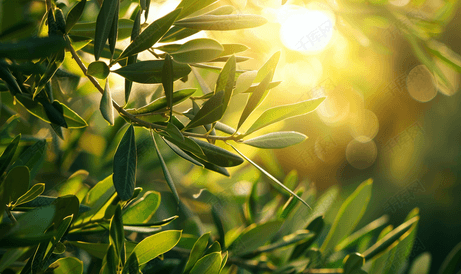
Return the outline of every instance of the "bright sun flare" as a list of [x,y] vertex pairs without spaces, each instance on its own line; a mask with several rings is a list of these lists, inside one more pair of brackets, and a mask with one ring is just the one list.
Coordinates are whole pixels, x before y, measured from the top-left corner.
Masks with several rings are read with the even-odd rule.
[[289,49],[298,51],[310,54],[314,54],[319,52],[326,48],[333,36],[334,26],[334,21],[325,12],[318,10],[311,10],[304,8],[289,8],[279,13],[278,20],[281,24],[280,33],[282,43]]

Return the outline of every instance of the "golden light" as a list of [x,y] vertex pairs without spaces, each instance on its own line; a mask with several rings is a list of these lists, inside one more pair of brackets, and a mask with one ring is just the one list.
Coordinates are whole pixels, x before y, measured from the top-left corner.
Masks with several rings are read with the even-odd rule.
[[288,6],[279,10],[277,17],[278,20],[281,25],[280,32],[280,37],[284,46],[290,49],[309,54],[315,54],[325,49],[333,37],[334,29],[334,19],[326,12],[322,10],[312,10],[297,6]]

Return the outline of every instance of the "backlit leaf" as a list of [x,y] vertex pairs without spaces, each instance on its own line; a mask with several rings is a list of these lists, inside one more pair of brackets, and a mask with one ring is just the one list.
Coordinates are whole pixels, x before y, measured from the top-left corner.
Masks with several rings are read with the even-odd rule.
[[303,134],[292,131],[289,132],[275,132],[260,136],[247,140],[243,141],[243,143],[249,145],[260,148],[283,148],[295,145],[301,143],[308,137]]
[[160,193],[152,191],[147,191],[142,198],[139,199],[129,206],[123,213],[123,221],[124,225],[128,225],[145,223],[149,221],[158,208],[160,204],[161,198]]
[[[134,114],[142,114],[156,112],[167,109],[168,103],[165,96],[163,96],[144,106],[137,109],[127,109],[128,112]],[[196,89],[181,89],[183,90],[178,90],[174,92],[172,97],[173,101],[173,105],[179,104],[188,98],[195,93]]]
[[130,125],[121,140],[115,154],[113,162],[113,171],[114,173],[113,178],[114,186],[121,200],[124,201],[129,200],[132,196],[134,191],[136,176],[136,170],[137,160],[134,127]]
[[60,258],[50,265],[46,273],[61,274],[82,274],[83,272],[83,262],[74,257],[66,257],[64,258]]
[[184,273],[186,273],[193,268],[193,267],[197,261],[201,258],[205,251],[208,245],[208,242],[210,238],[210,232],[203,234],[195,243],[191,250],[190,254],[184,269]]
[[232,243],[229,247],[229,250],[236,254],[242,254],[249,253],[264,245],[267,242],[275,235],[282,225],[282,221],[278,220],[274,221],[270,221],[265,223],[257,224],[259,225],[254,224],[246,228]]
[[16,206],[27,203],[33,200],[43,193],[45,189],[45,184],[41,183],[36,183],[38,184],[33,185],[28,191],[17,199],[14,206]]
[[181,10],[175,10],[161,18],[158,19],[152,23],[141,33],[137,36],[135,40],[131,42],[129,46],[126,48],[118,59],[122,59],[124,58],[143,51],[151,47],[167,32],[178,16]]
[[203,152],[206,157],[206,161],[217,165],[223,167],[228,167],[235,166],[239,165],[243,163],[243,159],[237,155],[217,146],[201,140],[195,139],[193,140],[199,145]]
[[188,16],[189,15],[194,13],[208,6],[217,1],[218,0],[182,0],[180,4],[178,5],[176,9],[182,9],[180,15],[177,17],[180,19]]
[[219,272],[221,268],[221,263],[222,259],[221,252],[213,252],[203,257],[199,260],[197,262],[194,266],[190,272],[190,274],[212,274],[219,273]]
[[83,13],[86,2],[86,0],[82,0],[75,5],[72,8],[69,12],[66,19],[66,33],[68,33],[78,21]]
[[361,184],[344,202],[341,207],[325,240],[320,249],[322,252],[331,250],[351,233],[364,214],[371,196],[372,180],[370,179]]
[[139,265],[142,265],[146,263],[171,249],[178,243],[181,236],[182,232],[178,230],[169,230],[155,234],[144,239],[139,243],[136,246],[132,252],[135,253],[138,259]]
[[[95,35],[96,22],[91,22],[87,23],[76,23],[75,25],[70,32],[71,35],[86,37],[93,39],[94,39]],[[127,19],[122,19],[124,18],[120,19],[119,18],[118,36],[118,40],[122,40],[127,38],[130,37],[133,26],[133,20]]]
[[[114,72],[131,81],[141,83],[153,84],[162,82],[162,72],[164,61],[162,60],[151,60],[149,61],[142,61],[132,64],[123,67],[112,72]],[[176,80],[186,76],[191,72],[191,68],[186,64],[181,64],[173,61],[173,79]]]
[[286,105],[279,106],[266,110],[253,124],[247,131],[244,135],[248,135],[262,128],[285,119],[294,117],[308,113],[313,111],[324,101],[325,97],[309,100],[308,100],[297,103]]
[[104,0],[98,15],[95,28],[94,45],[94,50],[95,48],[94,55],[97,61],[100,57],[105,44],[109,37],[110,31],[113,25],[113,21],[115,16],[117,12],[118,4],[119,0]]
[[223,52],[223,48],[221,44],[214,39],[204,38],[197,39],[191,40],[180,46],[179,49],[171,53],[171,54],[176,61],[183,63],[192,63],[205,62],[213,59],[219,56]]
[[237,129],[238,130],[248,117],[264,100],[268,93],[268,85],[271,81],[273,77],[273,71],[270,71],[263,80],[258,86],[252,94],[251,94],[239,120],[238,124]]
[[258,15],[242,14],[233,14],[229,15],[202,15],[195,17],[185,19],[175,22],[175,26],[186,27],[191,29],[204,30],[218,30],[222,31],[229,30],[233,30],[251,28],[257,27],[265,24],[268,20],[263,17]]

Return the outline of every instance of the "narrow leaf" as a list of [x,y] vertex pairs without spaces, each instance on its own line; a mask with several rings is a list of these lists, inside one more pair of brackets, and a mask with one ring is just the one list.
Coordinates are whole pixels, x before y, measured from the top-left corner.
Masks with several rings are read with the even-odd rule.
[[186,264],[184,269],[184,273],[186,273],[193,268],[193,267],[196,263],[203,255],[208,245],[208,242],[210,238],[210,234],[209,232],[204,234],[197,240],[192,248]]
[[151,24],[126,48],[118,59],[122,59],[124,58],[143,51],[151,47],[168,31],[170,27],[174,22],[180,13],[182,9],[177,9],[163,17],[158,19]]
[[134,191],[136,176],[136,169],[137,161],[136,148],[134,127],[130,125],[121,140],[117,149],[114,157],[113,172],[114,172],[113,179],[114,185],[118,195],[122,201],[128,201],[132,196]]
[[272,71],[267,74],[267,75],[250,96],[246,105],[243,111],[238,123],[237,130],[238,130],[248,117],[264,100],[268,93],[268,85],[271,81],[273,77],[273,71]]
[[97,61],[100,57],[105,44],[109,37],[110,31],[111,30],[118,5],[119,0],[104,0],[98,15],[96,22],[95,34],[94,39],[94,56]]
[[74,26],[78,21],[83,13],[86,2],[86,0],[82,0],[76,4],[69,12],[66,19],[66,33],[68,33]]
[[242,29],[258,27],[267,23],[267,19],[263,17],[258,15],[240,14],[233,14],[229,15],[202,15],[195,17],[185,19],[175,22],[175,26],[186,27],[191,29],[204,30],[217,30],[221,31]]
[[[143,61],[128,65],[114,71],[112,71],[131,81],[140,83],[153,84],[162,82],[162,73],[164,62],[164,60],[152,60],[148,61]],[[181,64],[173,61],[173,79],[177,80],[186,76],[191,72],[191,68],[186,64]]]
[[36,183],[38,184],[33,185],[27,192],[18,198],[14,205],[15,207],[29,202],[33,200],[43,193],[45,189],[45,184],[41,183]]
[[[75,25],[70,32],[71,35],[86,37],[94,39],[95,35],[96,22],[90,22],[86,23],[79,23],[75,24]],[[123,19],[123,18],[119,20],[118,25],[119,23],[118,32],[118,40],[122,40],[127,38],[130,37],[131,31],[132,33],[133,24],[133,20],[127,19]],[[107,47],[107,51],[109,54],[109,47]],[[95,51],[91,52],[93,54],[94,52]],[[103,55],[100,56],[103,57]],[[110,56],[107,57],[110,58]]]
[[438,272],[438,274],[452,274],[457,273],[458,268],[461,260],[461,243],[458,243],[450,252],[443,262]]
[[[167,99],[164,95],[145,106],[141,107],[137,109],[127,109],[128,112],[134,114],[143,114],[155,112],[159,112],[166,109],[168,105]],[[174,91],[172,96],[173,106],[180,103],[184,101],[195,93],[196,89],[184,89],[176,91]]]
[[243,163],[243,159],[237,155],[228,151],[228,150],[222,148],[204,141],[196,139],[193,140],[199,145],[203,152],[206,157],[206,161],[222,167],[228,167],[235,166],[239,165]]
[[111,94],[109,86],[109,82],[107,79],[105,86],[104,92],[100,102],[100,109],[101,113],[104,118],[110,125],[114,125],[114,111]]
[[0,176],[5,172],[8,166],[11,162],[14,155],[18,146],[21,136],[21,134],[18,134],[5,149],[0,157]]
[[217,1],[218,0],[182,0],[180,4],[178,5],[176,9],[182,9],[180,14],[178,18],[183,18],[205,8],[206,7]]
[[219,272],[221,268],[221,263],[222,259],[221,252],[213,252],[203,257],[199,260],[197,262],[192,269],[190,273],[191,274],[212,274],[219,273]]
[[260,136],[247,140],[243,141],[242,143],[252,146],[260,148],[283,148],[295,145],[301,143],[308,137],[303,134],[292,131],[289,132],[275,132]]
[[327,236],[320,249],[323,252],[331,250],[351,233],[364,214],[371,196],[372,180],[370,179],[365,181],[345,200],[340,209]]
[[165,139],[166,138],[162,138],[165,143],[179,156],[184,159],[198,166],[204,167],[203,166],[203,164],[202,164],[190,156],[185,152],[179,148],[179,147]]
[[170,174],[162,156],[159,150],[152,131],[151,130],[151,135],[153,140],[155,149],[160,162],[165,179],[166,180],[169,187],[173,194],[178,205],[179,205],[180,200],[173,180]]
[[282,52],[278,51],[274,53],[258,71],[258,72],[254,80],[255,84],[256,83],[262,82],[265,77],[272,71],[275,73],[276,67],[279,61],[281,53]]
[[285,119],[294,117],[308,113],[313,111],[324,101],[325,97],[315,99],[303,101],[298,103],[280,106],[269,109],[264,112],[253,124],[247,131],[244,135],[248,135],[262,128]]
[[204,62],[212,60],[220,55],[223,51],[223,47],[220,43],[213,39],[205,38],[200,38],[198,39],[191,40],[180,46],[179,49],[171,53],[174,59],[179,62],[184,63],[195,63]]
[[173,65],[171,57],[168,53],[165,57],[165,58],[162,70],[162,83],[164,90],[167,103],[167,107],[170,111],[170,120],[172,116],[173,106],[173,84],[174,80],[173,75]]
[[[140,21],[141,19],[141,10],[138,10],[134,21],[133,28],[131,34],[131,41],[133,41],[139,36],[141,29]],[[125,79],[125,100],[126,104],[128,102],[132,87],[132,81]],[[127,65],[128,65],[136,63],[137,59],[137,54],[135,54],[129,57],[128,56]]]

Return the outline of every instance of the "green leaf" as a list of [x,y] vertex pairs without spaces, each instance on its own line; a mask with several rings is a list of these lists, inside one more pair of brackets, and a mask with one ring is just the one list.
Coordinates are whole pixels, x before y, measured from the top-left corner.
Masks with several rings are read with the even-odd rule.
[[37,142],[26,150],[20,154],[18,158],[11,167],[12,168],[19,166],[28,166],[30,173],[29,181],[35,178],[35,176],[40,169],[44,161],[46,146],[46,141],[42,140]]
[[[137,109],[127,109],[127,113],[128,112],[132,114],[143,114],[155,112],[159,112],[166,109],[168,106],[167,100],[165,96],[163,96],[144,106]],[[178,104],[184,101],[195,93],[196,89],[184,89],[173,92],[172,98],[173,100],[173,106]]]
[[329,252],[334,249],[334,247],[344,239],[351,233],[362,217],[366,209],[371,196],[372,183],[372,179],[368,179],[361,184],[343,203],[337,215],[327,236],[320,249],[321,252]]
[[195,30],[173,26],[168,31],[161,39],[159,42],[162,43],[172,42],[180,40],[193,35],[199,32],[201,30]]
[[105,62],[101,61],[97,61],[90,63],[88,66],[87,74],[95,77],[96,78],[102,79],[106,79],[110,72],[109,68]]
[[[114,55],[115,49],[118,33],[118,22],[119,18],[120,2],[121,1],[117,0],[116,3],[116,8],[115,12],[110,28],[109,36],[108,37],[109,47],[111,54],[111,59],[110,57],[111,61]],[[103,45],[103,49],[104,47],[106,45]]]
[[347,255],[344,260],[344,265],[343,270],[344,268],[344,274],[350,274],[355,273],[356,270],[358,270],[364,265],[365,261],[364,256],[358,253],[352,253],[348,255]]
[[[79,241],[67,241],[65,242],[71,244],[74,246],[78,248],[86,251],[91,255],[99,259],[103,259],[109,247],[109,244],[105,243],[91,243]],[[136,243],[127,241],[126,244],[126,250],[127,254],[131,254],[136,245]]]
[[[86,37],[93,39],[94,39],[95,35],[96,22],[89,22],[87,23],[76,23],[74,27],[72,29],[69,34],[77,36]],[[133,20],[127,19],[119,19],[118,36],[118,40],[122,40],[127,38],[130,37],[133,26]]]
[[242,14],[233,14],[229,15],[202,15],[195,17],[185,19],[175,22],[175,26],[186,27],[191,29],[204,30],[217,30],[221,31],[242,29],[258,27],[267,23],[267,19],[263,17],[258,15]]
[[258,71],[258,72],[253,82],[257,83],[262,82],[265,77],[272,71],[275,73],[276,67],[279,61],[281,53],[281,51],[278,51],[274,53]]
[[131,205],[124,211],[123,216],[123,221],[124,225],[128,225],[144,223],[148,222],[152,217],[158,208],[160,204],[161,198],[160,193],[152,191],[147,191],[142,198],[139,199]]
[[239,120],[238,124],[237,129],[238,130],[248,117],[264,100],[267,95],[269,90],[267,89],[268,85],[272,79],[273,77],[273,71],[271,71],[258,86],[252,94],[251,94]]
[[[253,93],[258,86],[260,84],[253,84],[255,85],[250,85],[250,87],[249,87],[244,91],[242,92],[247,93]],[[267,88],[268,90],[272,89],[276,87],[281,83],[283,82],[281,81],[273,81],[275,82],[270,82]]]
[[165,58],[162,70],[162,83],[164,90],[167,103],[167,107],[170,111],[170,120],[172,116],[173,106],[173,85],[174,87],[173,81],[174,83],[173,74],[173,65],[172,61],[171,56],[167,54]]
[[336,251],[343,250],[347,249],[345,248],[349,248],[353,245],[356,244],[362,239],[368,235],[370,235],[376,230],[383,227],[388,221],[389,219],[387,215],[385,215],[377,219],[360,229],[350,235],[345,239],[338,244],[335,248]]
[[229,251],[235,254],[246,254],[251,252],[262,246],[274,236],[283,224],[283,221],[279,220],[269,221],[265,223],[259,224],[255,224],[251,225],[244,230],[232,243],[229,247]]
[[[148,61],[142,61],[132,64],[123,67],[112,72],[114,72],[127,79],[134,82],[150,84],[161,83],[162,81],[162,72],[163,68],[164,60],[152,60]],[[173,61],[173,79],[176,80],[182,78],[186,76],[191,72],[191,68],[186,64],[181,64]]]
[[288,246],[295,244],[301,244],[305,242],[309,241],[315,237],[315,233],[305,230],[299,230],[294,233],[286,236],[285,236],[280,240],[274,243],[260,247],[251,252],[242,254],[243,257],[248,258],[252,258],[263,253],[269,252]]
[[143,51],[153,46],[169,29],[179,15],[181,11],[177,9],[168,14],[163,17],[158,19],[152,23],[133,41],[130,44],[122,53],[118,59],[122,59],[124,58]]
[[210,238],[210,234],[209,232],[204,234],[197,240],[192,248],[186,264],[184,269],[184,273],[185,273],[189,272],[200,258],[201,258],[205,251],[208,245],[208,242]]
[[15,201],[29,190],[29,168],[26,166],[16,166],[9,171],[3,183],[4,191],[3,195],[6,200],[7,203],[11,203]]
[[116,207],[115,212],[110,222],[109,230],[110,240],[111,245],[113,245],[115,249],[115,253],[117,258],[116,261],[118,266],[118,262],[120,259],[123,263],[125,260],[124,239],[125,241],[124,235],[123,222],[120,204],[118,203]]
[[114,110],[112,100],[112,98],[109,86],[109,82],[107,79],[105,86],[104,92],[100,102],[100,109],[101,113],[104,118],[110,125],[114,125]]
[[236,64],[234,55],[232,56],[225,65],[221,71],[216,84],[215,94],[207,101],[205,103],[186,127],[186,128],[190,128],[208,124],[215,122],[223,117],[229,103],[232,93],[234,84],[235,76]]
[[458,268],[461,260],[461,243],[458,243],[450,252],[443,262],[438,272],[438,274],[452,274],[457,273]]
[[153,140],[155,149],[160,162],[163,173],[169,187],[178,205],[179,205],[180,200],[173,180],[171,176],[164,160],[158,148],[157,144],[155,140],[155,136],[153,135],[153,131],[151,131],[151,135]]
[[83,13],[86,2],[86,0],[82,0],[75,5],[72,8],[69,12],[66,19],[66,27],[65,32],[68,33],[74,26],[78,21]]
[[429,274],[431,262],[431,257],[430,253],[426,252],[421,254],[416,258],[415,258],[410,269],[408,273],[411,274]]
[[138,274],[139,272],[139,264],[135,253],[132,253],[128,259],[124,267],[123,268],[122,274]]
[[179,241],[181,237],[182,232],[178,230],[168,230],[155,234],[144,239],[139,243],[136,246],[132,252],[135,253],[138,259],[139,265],[142,265],[173,248]]
[[33,185],[28,191],[17,199],[14,205],[14,207],[15,207],[19,205],[24,204],[33,200],[43,193],[45,189],[45,184],[41,183],[36,183],[38,184]]
[[114,174],[113,175],[114,186],[116,190],[118,195],[122,201],[128,201],[132,196],[134,191],[136,176],[136,169],[137,161],[136,148],[134,127],[130,125],[121,140],[117,149],[114,157],[113,170]]
[[244,135],[248,135],[262,128],[285,119],[294,117],[308,113],[313,111],[324,101],[325,97],[321,97],[323,98],[319,98],[303,101],[298,103],[280,106],[275,107],[267,110],[259,117],[247,131]]
[[206,7],[217,1],[218,0],[182,0],[180,4],[177,6],[176,10],[181,9],[182,9],[180,15],[177,17],[180,19],[185,17],[205,8]]
[[205,38],[201,38],[197,39],[191,40],[181,45],[178,50],[171,53],[172,57],[177,61],[183,63],[195,63],[204,62],[212,60],[220,55],[223,51],[223,47],[220,43],[213,39]]
[[[33,94],[33,100],[37,96],[54,75],[61,65],[65,57],[65,51],[63,50],[59,50],[53,57],[50,61],[47,67],[45,72],[41,77],[39,82]],[[49,99],[52,100],[52,98]]]
[[11,162],[19,143],[22,134],[18,134],[5,149],[0,157],[0,176],[5,172],[8,166]]
[[23,256],[24,254],[30,250],[30,248],[28,247],[23,247],[25,248],[20,248],[8,249],[3,255],[0,260],[0,272],[2,272],[8,267]]
[[83,272],[83,262],[74,257],[64,257],[66,258],[61,258],[57,260],[49,266],[48,270],[44,273],[63,274],[82,274]]
[[63,221],[66,217],[71,215],[76,216],[79,214],[79,202],[78,198],[74,195],[64,195],[66,196],[61,196],[56,198],[53,202],[52,204],[55,205],[56,209],[56,213],[53,220],[55,226],[59,226]]
[[109,37],[110,31],[112,27],[115,16],[117,11],[118,5],[119,0],[104,0],[98,15],[95,28],[94,45],[94,56],[97,61],[100,57],[105,44]]
[[[43,236],[44,231],[52,224],[56,211],[56,205],[48,205],[50,206],[41,207],[27,212],[21,215],[17,220],[17,221],[11,228],[8,232],[1,236],[2,240],[5,238],[10,238],[11,241],[14,238],[24,238],[38,236]],[[30,244],[33,245],[33,243]]]
[[284,185],[274,177],[255,163],[248,158],[235,148],[234,146],[230,145],[236,152],[251,164],[256,167],[259,171],[266,175],[269,179],[277,185],[277,186],[282,188],[289,193],[294,196],[305,205],[309,208],[311,209],[311,207],[302,199],[291,190]]
[[[195,139],[193,140],[199,145],[203,152],[206,157],[206,161],[222,167],[228,167],[235,166],[239,165],[243,163],[243,159],[237,155],[217,146],[201,140]],[[199,155],[196,156],[200,157]]]
[[363,254],[367,262],[382,252],[384,252],[396,242],[403,235],[409,230],[411,229],[413,224],[419,220],[419,216],[416,216],[402,224],[387,234],[372,246],[366,250]]
[[[85,120],[76,113],[71,109],[64,104],[56,100],[53,103],[55,108],[57,107],[62,108],[62,113],[59,114],[64,117],[65,121],[67,125],[67,128],[82,128],[88,126]],[[40,119],[48,123],[51,123],[50,119],[47,114],[43,106],[37,102],[32,100],[20,94],[16,94],[15,97],[20,104],[27,109],[28,112]],[[48,107],[52,105],[48,104]]]
[[[131,34],[131,41],[135,40],[139,35],[141,31],[141,24],[140,26],[141,18],[141,10],[138,10],[138,11],[135,18],[133,28]],[[132,87],[132,82],[128,80],[125,80],[125,102],[128,102]],[[137,54],[134,54],[127,59],[127,65],[133,64],[136,63],[137,59]]]
[[6,58],[20,60],[28,60],[44,58],[63,50],[66,46],[66,42],[64,40],[62,36],[53,36],[49,37],[37,38],[39,37],[30,38],[16,42],[4,43],[0,43],[0,58]]
[[161,139],[177,154],[177,155],[186,160],[198,166],[199,166],[203,167],[204,165],[196,160],[190,156],[185,152],[177,146],[164,138]]
[[190,272],[190,274],[218,274],[221,268],[221,264],[222,260],[221,252],[215,252],[209,254],[198,260]]
[[22,93],[22,92],[16,80],[13,76],[11,72],[6,66],[2,60],[0,60],[0,79],[1,79],[5,82],[6,86],[6,90],[10,90],[11,93],[16,96],[18,94]]
[[237,53],[245,51],[249,49],[250,48],[245,45],[241,44],[222,44],[223,50],[219,56],[229,56],[234,54]]

